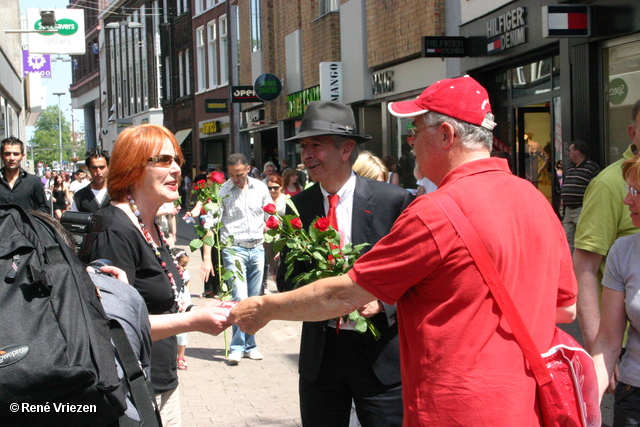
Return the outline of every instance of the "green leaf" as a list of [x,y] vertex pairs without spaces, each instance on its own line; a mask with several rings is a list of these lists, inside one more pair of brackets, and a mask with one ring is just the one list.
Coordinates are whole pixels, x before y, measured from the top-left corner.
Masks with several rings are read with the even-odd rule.
[[202,240],[203,243],[209,246],[213,247],[215,244],[213,236],[208,236],[203,239]]
[[359,332],[359,333],[363,333],[367,332],[368,326],[367,321],[364,317],[360,316],[356,321],[355,330]]
[[210,211],[217,211],[219,210],[219,206],[217,203],[209,202],[211,203],[207,203],[203,206],[205,210],[205,211],[209,212]]
[[272,247],[274,253],[280,253],[283,249],[286,244],[287,240],[287,239],[282,238],[284,239],[276,240]]
[[289,206],[296,216],[300,216],[300,215],[294,203],[293,202],[290,197],[286,197],[285,200],[286,204]]
[[234,273],[231,271],[226,271],[225,273],[220,276],[221,280],[226,281],[234,277]]
[[361,316],[357,309],[353,311],[354,312],[349,313],[348,318],[352,321],[357,321]]
[[190,243],[189,245],[191,252],[196,251],[194,250],[200,249],[203,245],[203,244],[202,240],[198,239],[193,239]]
[[208,232],[208,230],[204,227],[201,225],[194,225],[194,229],[196,233],[199,237],[204,237]]

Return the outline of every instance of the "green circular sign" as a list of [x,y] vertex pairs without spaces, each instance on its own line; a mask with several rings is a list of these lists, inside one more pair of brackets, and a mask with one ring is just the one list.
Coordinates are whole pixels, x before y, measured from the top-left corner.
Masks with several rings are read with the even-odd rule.
[[626,82],[621,78],[615,78],[609,82],[609,99],[610,103],[614,105],[618,105],[622,103],[626,98],[628,94],[628,86]]
[[272,101],[276,99],[280,94],[282,90],[282,84],[279,78],[271,73],[266,73],[261,75],[255,80],[254,87],[254,91],[256,96],[260,99],[264,101]]
[[[64,36],[69,36],[74,34],[79,30],[79,26],[76,22],[72,20],[67,18],[63,18],[56,21],[55,27],[58,31],[57,33],[53,32],[49,33],[39,33],[46,36],[49,35],[58,34]],[[34,29],[39,30],[47,30],[53,27],[46,27],[42,25],[42,20],[37,20],[34,26]]]

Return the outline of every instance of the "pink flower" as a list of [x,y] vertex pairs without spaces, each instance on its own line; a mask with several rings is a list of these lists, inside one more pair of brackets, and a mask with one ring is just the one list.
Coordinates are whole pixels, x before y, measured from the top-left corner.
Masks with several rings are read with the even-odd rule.
[[270,216],[266,222],[266,227],[269,229],[275,229],[279,228],[280,224],[277,218],[273,216]]
[[318,218],[314,224],[314,228],[315,228],[320,231],[323,232],[327,230],[330,224],[329,223],[329,219],[326,217],[321,217],[323,218]]
[[210,174],[209,179],[213,182],[220,184],[223,184],[225,181],[225,177],[223,173],[216,171],[215,171]]
[[263,207],[263,211],[271,215],[277,214],[276,213],[277,209],[275,205],[276,204],[270,203]]
[[302,229],[302,223],[299,217],[294,217],[296,218],[291,219],[290,223],[293,228],[298,230]]

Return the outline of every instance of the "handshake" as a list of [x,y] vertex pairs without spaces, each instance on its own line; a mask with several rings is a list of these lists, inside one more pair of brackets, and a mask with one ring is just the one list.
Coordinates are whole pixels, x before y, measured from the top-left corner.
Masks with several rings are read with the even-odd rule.
[[262,297],[252,297],[242,301],[227,301],[213,300],[199,305],[192,310],[193,315],[202,319],[202,322],[194,329],[202,332],[217,335],[222,332],[230,326],[236,324],[245,332],[253,334],[263,327],[267,322],[262,320],[259,311],[260,302]]

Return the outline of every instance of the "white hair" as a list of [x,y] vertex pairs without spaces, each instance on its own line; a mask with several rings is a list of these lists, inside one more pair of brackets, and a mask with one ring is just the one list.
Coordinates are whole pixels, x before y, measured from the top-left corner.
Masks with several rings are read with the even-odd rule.
[[[478,150],[482,149],[491,150],[493,142],[493,132],[481,126],[479,126],[453,118],[449,116],[434,112],[428,112],[423,115],[426,126],[432,126],[439,125],[445,122],[450,124],[464,147],[471,150]],[[494,120],[493,114],[487,112],[487,119]]]

